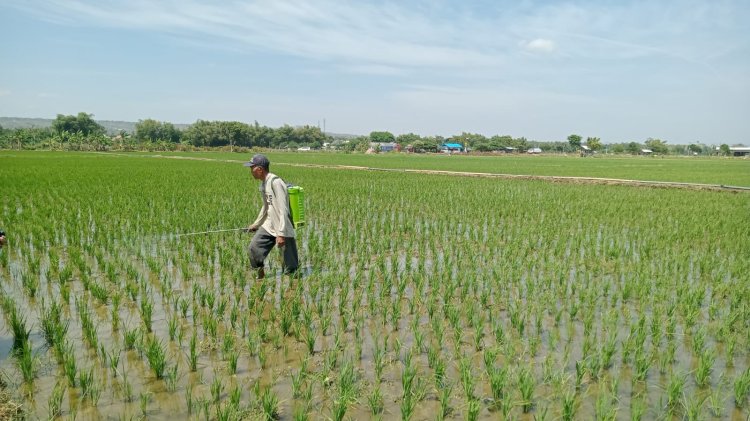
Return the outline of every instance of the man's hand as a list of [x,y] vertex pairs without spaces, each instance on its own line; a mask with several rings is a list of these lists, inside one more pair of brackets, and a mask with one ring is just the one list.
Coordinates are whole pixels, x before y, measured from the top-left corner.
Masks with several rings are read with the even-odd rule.
[[278,247],[284,247],[285,245],[285,237],[281,236],[280,236],[276,238],[276,243]]
[[258,230],[258,226],[254,225],[249,225],[244,231],[249,233],[250,232],[254,232]]

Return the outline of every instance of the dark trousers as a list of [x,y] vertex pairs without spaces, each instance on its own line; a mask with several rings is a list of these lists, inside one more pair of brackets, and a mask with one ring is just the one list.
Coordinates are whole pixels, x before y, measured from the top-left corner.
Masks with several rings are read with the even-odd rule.
[[[248,251],[252,269],[259,269],[264,267],[264,261],[272,249],[276,244],[276,237],[272,236],[263,228],[259,228],[252,239]],[[296,239],[287,237],[285,241],[285,245],[282,249],[284,263],[283,268],[285,274],[293,274],[298,268],[298,256]]]

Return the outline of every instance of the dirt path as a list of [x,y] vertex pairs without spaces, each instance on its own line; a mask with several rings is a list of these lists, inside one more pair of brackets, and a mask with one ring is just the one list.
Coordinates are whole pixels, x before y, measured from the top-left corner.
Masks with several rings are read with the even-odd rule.
[[[537,180],[562,183],[581,184],[623,185],[628,186],[660,188],[680,188],[684,189],[741,192],[750,192],[750,187],[695,183],[659,181],[636,180],[594,177],[568,176],[525,175],[493,173],[452,171],[417,169],[400,169],[342,165],[305,164],[276,162],[273,165],[314,168],[368,171],[411,173],[468,177]],[[123,153],[95,152],[99,154],[132,157],[144,157],[222,162],[233,163],[244,163],[244,160],[221,159],[197,157],[174,156],[157,154],[151,155],[132,155]]]

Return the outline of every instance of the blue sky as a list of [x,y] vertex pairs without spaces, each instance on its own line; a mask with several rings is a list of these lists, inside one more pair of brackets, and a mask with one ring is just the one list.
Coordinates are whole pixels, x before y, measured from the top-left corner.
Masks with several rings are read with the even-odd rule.
[[319,125],[334,133],[367,134],[372,131],[449,136],[464,132],[506,135],[544,141],[564,141],[570,133],[599,137],[606,143],[660,138],[671,144],[703,143],[750,143],[750,4],[747,0],[709,1],[361,1],[264,1],[34,0],[0,1],[0,116],[55,118],[55,114],[93,113],[96,119],[135,121],[148,118],[180,124],[204,120],[234,120],[276,127],[283,125]]

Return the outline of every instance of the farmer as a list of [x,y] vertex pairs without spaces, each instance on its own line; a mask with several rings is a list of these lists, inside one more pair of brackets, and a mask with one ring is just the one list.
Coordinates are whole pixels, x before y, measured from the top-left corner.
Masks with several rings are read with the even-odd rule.
[[257,271],[257,279],[263,279],[265,275],[264,264],[265,259],[275,245],[282,251],[284,263],[283,270],[285,274],[294,274],[298,268],[298,257],[294,226],[291,219],[291,213],[286,183],[280,178],[269,171],[270,163],[267,157],[261,154],[257,154],[243,166],[250,167],[253,178],[261,181],[259,189],[261,193],[263,205],[257,218],[246,230],[255,233],[249,247],[250,266]]
[[5,233],[1,228],[0,231],[0,250],[5,245],[7,240],[5,234]]

